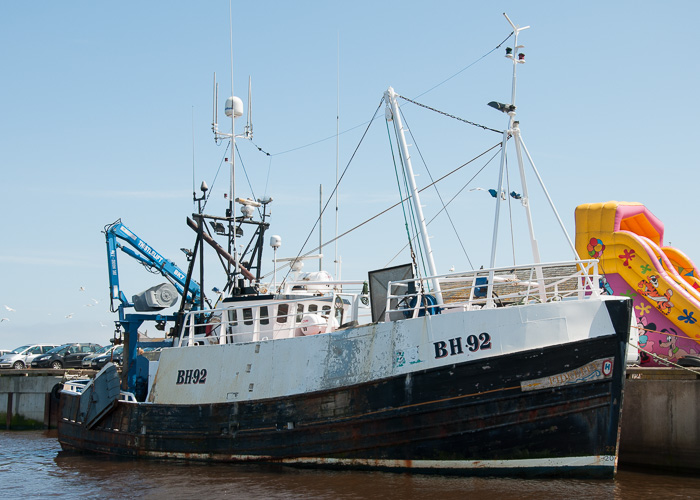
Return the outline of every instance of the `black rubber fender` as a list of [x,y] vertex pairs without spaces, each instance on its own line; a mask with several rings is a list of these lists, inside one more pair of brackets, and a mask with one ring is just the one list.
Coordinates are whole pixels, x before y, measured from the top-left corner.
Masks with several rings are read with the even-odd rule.
[[678,365],[685,367],[700,367],[700,356],[696,355],[687,355],[682,357],[678,361]]
[[56,400],[60,398],[60,394],[63,388],[63,384],[62,383],[59,383],[55,384],[51,391],[51,397]]

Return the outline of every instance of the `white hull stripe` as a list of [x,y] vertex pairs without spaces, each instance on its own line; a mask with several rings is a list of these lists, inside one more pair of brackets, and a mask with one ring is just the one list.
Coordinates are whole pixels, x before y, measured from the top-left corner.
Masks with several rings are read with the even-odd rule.
[[196,460],[212,460],[246,462],[267,462],[293,464],[306,464],[336,466],[395,469],[451,469],[455,470],[464,469],[470,470],[489,469],[539,469],[597,467],[614,468],[616,464],[616,457],[607,455],[601,456],[590,456],[532,459],[506,460],[392,460],[370,459],[345,459],[304,457],[281,459],[273,457],[244,455],[232,455],[156,452],[147,452],[146,455],[157,458],[170,458]]

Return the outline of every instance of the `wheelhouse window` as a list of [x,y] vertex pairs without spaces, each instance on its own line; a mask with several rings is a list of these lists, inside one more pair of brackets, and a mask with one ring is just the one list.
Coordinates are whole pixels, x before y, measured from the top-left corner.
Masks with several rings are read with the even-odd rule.
[[233,309],[235,310],[229,310],[228,313],[229,324],[233,326],[237,326],[237,310]]
[[268,308],[267,306],[263,306],[261,307],[260,308],[260,324],[263,325],[268,325],[269,323],[269,315]]
[[287,304],[280,304],[278,307],[277,323],[281,323],[283,324],[287,322],[287,317],[289,313],[289,305]]
[[247,308],[243,309],[243,320],[245,325],[252,325],[253,323],[253,313],[251,308]]

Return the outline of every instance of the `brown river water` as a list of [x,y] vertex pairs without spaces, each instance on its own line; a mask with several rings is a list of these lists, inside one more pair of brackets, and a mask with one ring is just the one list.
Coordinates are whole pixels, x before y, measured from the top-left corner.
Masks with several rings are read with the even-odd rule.
[[206,500],[224,498],[249,499],[320,499],[421,498],[442,500],[466,498],[496,500],[506,498],[529,499],[639,499],[700,498],[700,475],[675,475],[621,467],[614,480],[534,479],[474,478],[376,472],[326,471],[255,465],[211,464],[142,460],[116,460],[98,456],[67,454],[61,451],[54,431],[0,431],[0,489],[3,498],[90,498],[111,499],[124,498],[187,499]]

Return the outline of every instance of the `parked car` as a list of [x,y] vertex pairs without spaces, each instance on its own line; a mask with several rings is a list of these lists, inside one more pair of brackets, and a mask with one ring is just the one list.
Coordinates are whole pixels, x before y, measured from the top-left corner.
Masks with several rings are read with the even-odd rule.
[[29,344],[17,348],[13,350],[8,354],[3,355],[0,359],[0,368],[7,369],[5,368],[24,369],[30,366],[33,359],[38,356],[43,354],[51,350],[56,347],[56,344]]
[[96,357],[106,354],[112,350],[115,346],[110,344],[105,346],[95,352],[90,354],[82,359],[82,368],[87,369],[91,369],[91,361]]
[[69,343],[58,347],[41,356],[36,357],[31,364],[31,368],[51,368],[55,369],[70,368],[80,368],[82,365],[82,359],[88,355],[102,348],[99,344],[87,343]]
[[91,364],[91,368],[94,369],[99,370],[105,366],[110,361],[116,364],[121,366],[123,361],[123,345],[118,345],[112,350],[102,355],[96,357],[92,359]]

